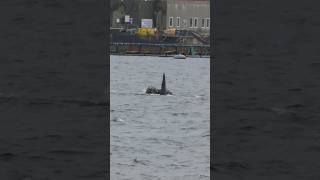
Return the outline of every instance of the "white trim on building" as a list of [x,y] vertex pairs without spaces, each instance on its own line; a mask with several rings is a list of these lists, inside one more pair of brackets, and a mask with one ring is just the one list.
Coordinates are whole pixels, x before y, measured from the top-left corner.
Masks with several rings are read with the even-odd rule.
[[176,19],[176,27],[180,27],[181,25],[181,19],[182,18],[178,17]]
[[206,22],[205,18],[202,18],[201,21],[201,28],[205,28],[205,24]]
[[209,29],[210,29],[210,18],[207,18],[206,21],[206,28]]

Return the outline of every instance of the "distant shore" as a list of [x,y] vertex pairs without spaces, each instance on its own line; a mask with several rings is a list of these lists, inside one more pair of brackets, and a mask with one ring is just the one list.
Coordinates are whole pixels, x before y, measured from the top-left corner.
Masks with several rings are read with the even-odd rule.
[[[161,57],[174,57],[174,54],[167,55],[151,54],[126,54],[114,53],[110,53],[110,55],[117,56],[146,56]],[[202,55],[204,56],[196,55],[186,55],[187,58],[210,58],[210,56],[208,55]]]

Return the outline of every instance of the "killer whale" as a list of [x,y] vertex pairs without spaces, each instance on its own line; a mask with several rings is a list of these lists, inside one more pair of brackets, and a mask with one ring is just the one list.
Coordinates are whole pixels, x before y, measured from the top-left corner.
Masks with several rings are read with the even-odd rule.
[[163,74],[163,78],[160,91],[160,95],[165,95],[167,91],[166,92],[166,87],[165,74]]
[[154,87],[150,86],[146,89],[146,94],[156,94],[165,95],[169,94],[172,95],[172,94],[168,89],[167,91],[166,86],[165,73],[163,73],[162,83],[161,85],[161,89],[158,89]]

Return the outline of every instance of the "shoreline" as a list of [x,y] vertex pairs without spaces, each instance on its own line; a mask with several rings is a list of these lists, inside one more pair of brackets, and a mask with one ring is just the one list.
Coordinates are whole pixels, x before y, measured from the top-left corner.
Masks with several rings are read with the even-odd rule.
[[[174,57],[174,55],[167,55],[151,54],[124,54],[114,53],[110,53],[110,57],[111,55],[114,56],[144,56],[159,57]],[[210,56],[204,55],[206,56],[201,56],[201,57],[198,55],[193,55],[189,56],[185,56],[188,58],[210,58]]]

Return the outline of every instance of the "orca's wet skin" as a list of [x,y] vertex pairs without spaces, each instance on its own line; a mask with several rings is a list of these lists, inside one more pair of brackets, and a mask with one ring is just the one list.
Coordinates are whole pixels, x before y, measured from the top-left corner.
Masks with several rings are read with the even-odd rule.
[[163,78],[161,88],[162,89],[158,89],[154,87],[150,86],[146,89],[146,94],[156,94],[165,95],[169,94],[172,95],[172,91],[171,93],[168,89],[167,91],[166,87],[165,74],[163,74]]

